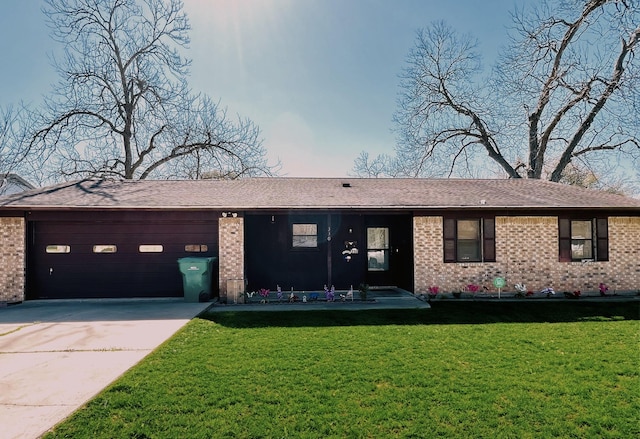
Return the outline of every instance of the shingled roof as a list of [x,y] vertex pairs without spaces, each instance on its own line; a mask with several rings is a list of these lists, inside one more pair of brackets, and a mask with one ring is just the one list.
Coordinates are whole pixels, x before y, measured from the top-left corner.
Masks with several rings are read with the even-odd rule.
[[540,180],[522,179],[489,179],[483,180],[461,179],[370,179],[348,178],[249,178],[236,180],[141,180],[131,181],[85,180],[33,190],[0,199],[0,212],[4,210],[145,209],[149,210],[172,209],[218,209],[241,210],[298,209],[403,209],[422,210],[450,208],[495,209],[499,208],[522,209],[555,209],[559,208],[640,210],[640,200],[608,193]]

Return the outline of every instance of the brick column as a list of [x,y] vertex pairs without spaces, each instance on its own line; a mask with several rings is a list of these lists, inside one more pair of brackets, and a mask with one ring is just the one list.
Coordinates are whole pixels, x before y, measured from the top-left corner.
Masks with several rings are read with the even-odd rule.
[[24,301],[25,295],[25,223],[24,218],[18,217],[5,217],[0,219],[0,304],[15,303]]
[[414,292],[418,294],[427,293],[429,286],[438,286],[443,289],[445,286],[443,259],[443,246],[442,242],[443,230],[443,219],[440,215],[431,217],[427,216],[421,217],[416,216],[413,220],[414,252]]
[[640,291],[640,217],[609,217],[609,261],[610,266],[606,277],[593,276],[593,284],[597,287],[597,281],[604,282],[613,289],[621,291]]
[[227,302],[227,281],[235,281],[244,280],[244,221],[242,217],[222,217],[219,221],[219,279],[220,301]]

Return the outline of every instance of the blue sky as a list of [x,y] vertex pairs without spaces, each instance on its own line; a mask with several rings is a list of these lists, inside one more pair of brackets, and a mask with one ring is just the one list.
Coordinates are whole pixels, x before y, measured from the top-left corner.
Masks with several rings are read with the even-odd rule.
[[[438,20],[444,20],[464,32],[469,32],[479,39],[488,68],[505,39],[511,13],[520,0],[462,0],[446,1],[424,0],[183,0],[192,27],[190,49],[184,53],[193,60],[190,83],[194,91],[205,93],[222,103],[229,111],[251,119],[261,127],[265,145],[273,162],[278,157],[283,166],[280,174],[288,176],[338,177],[347,175],[360,151],[366,150],[373,154],[392,153],[395,141],[392,131],[392,118],[398,91],[398,76],[414,40],[416,30]],[[57,78],[50,64],[50,55],[59,47],[50,38],[42,13],[40,0],[1,0],[0,5],[0,50],[3,60],[0,72],[0,107],[23,102],[37,105]]]

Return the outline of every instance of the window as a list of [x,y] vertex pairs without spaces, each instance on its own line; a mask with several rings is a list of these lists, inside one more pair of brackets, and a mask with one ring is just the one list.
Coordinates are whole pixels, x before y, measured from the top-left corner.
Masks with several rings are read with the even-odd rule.
[[93,248],[93,253],[116,253],[117,251],[117,246],[115,245],[94,245]]
[[579,219],[559,218],[559,259],[563,262],[591,260],[598,261],[608,261],[608,218]]
[[371,227],[367,229],[367,249],[368,271],[389,271],[389,229],[381,227]]
[[292,248],[318,248],[318,229],[317,224],[292,224]]
[[185,252],[207,252],[208,250],[208,246],[204,244],[203,245],[197,244],[187,244],[189,245],[185,245]]
[[70,253],[70,246],[68,245],[47,245],[46,248],[46,253],[60,254],[65,253]]
[[496,258],[495,253],[495,218],[461,219],[444,218],[444,234],[443,238],[444,248],[444,262],[495,262]]
[[139,248],[139,252],[142,253],[159,253],[163,252],[163,246],[161,245],[140,245]]

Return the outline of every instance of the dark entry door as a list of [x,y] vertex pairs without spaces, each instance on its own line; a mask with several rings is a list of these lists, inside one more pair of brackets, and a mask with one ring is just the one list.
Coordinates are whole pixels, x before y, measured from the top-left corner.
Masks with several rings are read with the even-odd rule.
[[335,235],[332,241],[332,281],[338,289],[357,288],[360,283],[366,283],[372,286],[397,286],[411,291],[413,287],[413,264],[412,219],[410,215],[334,215],[331,220],[334,225]]
[[[178,258],[188,256],[217,256],[217,223],[206,221],[144,221],[139,218],[135,221],[88,221],[33,221],[29,223],[28,278],[27,299],[135,297],[175,297],[183,295],[182,280],[177,263]],[[213,273],[213,287],[217,287],[217,273]]]

